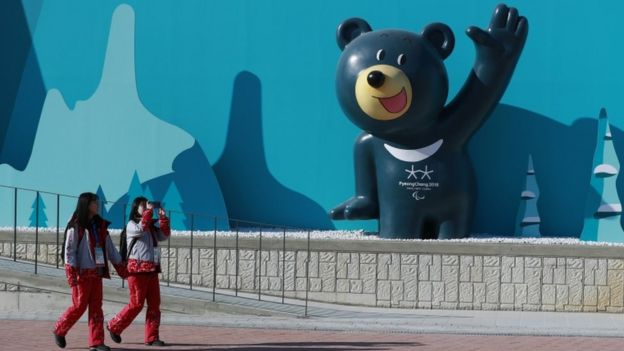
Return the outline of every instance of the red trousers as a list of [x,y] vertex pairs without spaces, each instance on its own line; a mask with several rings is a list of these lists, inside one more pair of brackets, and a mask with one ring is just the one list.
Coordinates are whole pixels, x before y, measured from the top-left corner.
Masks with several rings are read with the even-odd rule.
[[144,342],[149,343],[159,339],[159,329],[161,312],[159,308],[160,304],[160,294],[158,274],[154,273],[140,274],[131,275],[128,277],[129,295],[129,302],[114,318],[109,321],[108,326],[109,330],[116,334],[121,334],[131,323],[142,310],[145,301],[147,301],[147,306]]
[[104,329],[103,327],[104,317],[102,309],[102,278],[97,276],[81,276],[76,286],[72,287],[72,304],[61,316],[55,324],[54,333],[61,336],[65,336],[69,330],[80,318],[88,307],[89,345],[91,347],[104,344]]

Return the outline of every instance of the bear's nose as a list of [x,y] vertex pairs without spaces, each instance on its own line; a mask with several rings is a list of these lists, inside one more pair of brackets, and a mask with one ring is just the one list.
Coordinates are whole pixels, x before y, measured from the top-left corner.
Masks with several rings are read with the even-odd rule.
[[375,88],[379,88],[380,87],[384,84],[385,78],[384,74],[382,72],[378,71],[373,71],[371,72],[370,72],[367,78],[367,81],[369,85]]

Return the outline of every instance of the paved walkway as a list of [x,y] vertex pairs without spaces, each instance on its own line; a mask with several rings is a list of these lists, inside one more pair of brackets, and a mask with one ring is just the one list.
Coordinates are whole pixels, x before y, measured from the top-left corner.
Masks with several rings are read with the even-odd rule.
[[[611,351],[621,351],[624,347],[624,339],[614,338],[568,337],[502,336],[482,336],[431,334],[381,333],[282,330],[276,329],[255,329],[165,325],[161,326],[161,338],[167,342],[170,346],[154,348],[143,345],[142,335],[143,329],[141,325],[133,325],[122,334],[123,344],[114,344],[107,335],[107,344],[116,350],[167,350],[171,351],[184,350],[228,350],[249,351],[272,350],[292,351],[299,350],[335,350],[340,351],[363,350],[405,350],[428,351],[436,350],[523,351],[529,350],[534,351],[586,351],[590,350]],[[0,321],[0,350],[47,350],[56,349],[51,332],[53,322],[37,321],[6,321]],[[67,350],[85,349],[87,340],[87,325],[79,322],[70,332],[67,337]]]

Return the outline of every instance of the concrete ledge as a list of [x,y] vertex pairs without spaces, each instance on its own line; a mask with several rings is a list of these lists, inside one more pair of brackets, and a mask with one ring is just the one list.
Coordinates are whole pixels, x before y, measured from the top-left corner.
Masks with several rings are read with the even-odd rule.
[[[402,253],[456,255],[511,256],[562,257],[607,258],[624,258],[624,246],[605,246],[588,243],[587,245],[565,244],[541,244],[480,242],[476,241],[464,242],[437,240],[370,240],[310,239],[310,251],[354,252],[367,253]],[[217,248],[240,249],[258,250],[260,246],[260,239],[239,237],[238,244],[234,236],[226,236],[217,234]],[[36,237],[34,232],[17,231],[18,244],[31,244],[36,242],[48,244],[56,243],[56,233],[42,232]],[[213,234],[193,237],[193,246],[208,249],[213,248],[214,244]],[[290,238],[286,236],[286,250],[307,250],[308,244],[306,239]],[[284,240],[264,237],[262,241],[262,250],[282,250]],[[191,243],[190,236],[174,236],[170,244],[171,248],[189,248]],[[13,243],[14,235],[13,231],[0,230],[0,243]],[[118,235],[112,235],[113,242],[118,243]],[[59,243],[63,241],[62,231],[59,235]]]

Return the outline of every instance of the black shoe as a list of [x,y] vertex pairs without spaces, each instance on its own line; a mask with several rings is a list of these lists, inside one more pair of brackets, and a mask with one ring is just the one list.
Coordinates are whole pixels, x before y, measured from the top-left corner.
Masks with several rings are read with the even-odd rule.
[[53,333],[54,335],[56,345],[60,348],[65,348],[66,346],[66,340],[64,336],[57,335],[56,333]]
[[103,344],[102,345],[94,346],[95,347],[90,347],[89,351],[111,351],[110,347],[107,346]]
[[165,344],[162,340],[158,340],[158,339],[156,340],[151,342],[145,343],[145,345],[150,346],[165,346]]
[[108,329],[111,338],[114,342],[119,344],[120,343],[122,342],[122,338],[121,338],[120,334],[113,333],[107,326],[107,331]]

